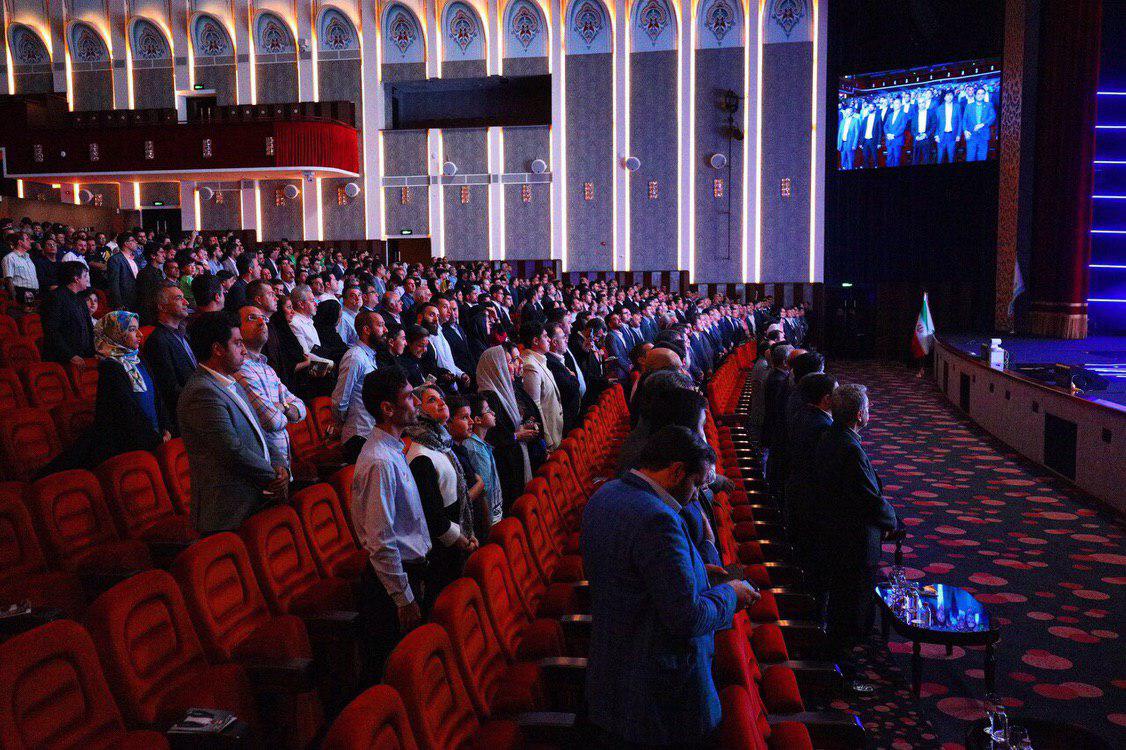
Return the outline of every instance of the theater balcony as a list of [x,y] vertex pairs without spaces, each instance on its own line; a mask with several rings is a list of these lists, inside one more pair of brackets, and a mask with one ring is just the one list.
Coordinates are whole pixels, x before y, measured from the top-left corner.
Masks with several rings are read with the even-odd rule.
[[5,177],[48,181],[139,181],[280,179],[290,177],[355,177],[359,170],[359,135],[355,125],[355,110],[352,102],[308,102],[264,105],[213,106],[201,108],[180,120],[175,109],[159,109],[59,112],[53,101],[8,97],[1,109],[12,113],[6,120],[13,125],[3,137]]

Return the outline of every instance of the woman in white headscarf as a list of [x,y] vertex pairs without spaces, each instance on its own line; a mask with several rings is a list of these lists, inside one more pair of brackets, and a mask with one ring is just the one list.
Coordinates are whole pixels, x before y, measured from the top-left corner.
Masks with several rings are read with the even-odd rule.
[[478,390],[485,398],[496,415],[496,425],[486,433],[486,440],[493,448],[498,471],[501,480],[504,509],[506,513],[531,480],[534,472],[547,456],[542,436],[541,419],[536,405],[521,388],[513,386],[515,378],[523,364],[517,355],[514,365],[513,357],[504,345],[487,348],[479,359],[476,373]]

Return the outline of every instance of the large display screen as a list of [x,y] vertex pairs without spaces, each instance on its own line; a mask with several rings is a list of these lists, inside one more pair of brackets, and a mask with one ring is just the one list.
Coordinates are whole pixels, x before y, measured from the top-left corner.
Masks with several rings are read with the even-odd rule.
[[838,167],[842,170],[867,169],[993,160],[997,159],[1001,88],[1001,67],[998,58],[935,65],[926,67],[844,76],[839,81],[837,143]]

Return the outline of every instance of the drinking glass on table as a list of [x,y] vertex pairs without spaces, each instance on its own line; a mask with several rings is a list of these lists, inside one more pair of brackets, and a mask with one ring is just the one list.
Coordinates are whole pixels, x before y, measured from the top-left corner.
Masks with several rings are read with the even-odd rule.
[[1009,721],[1004,705],[996,694],[991,694],[986,697],[986,707],[988,724],[985,730],[992,740],[1000,747],[1006,747],[1008,743]]

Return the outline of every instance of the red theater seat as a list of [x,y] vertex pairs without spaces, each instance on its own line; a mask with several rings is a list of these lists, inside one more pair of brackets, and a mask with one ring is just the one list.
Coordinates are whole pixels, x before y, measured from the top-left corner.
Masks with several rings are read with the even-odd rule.
[[0,422],[0,453],[3,459],[3,467],[7,478],[28,481],[61,452],[61,444],[54,424],[46,411],[32,407],[8,411]]
[[50,409],[50,414],[57,431],[61,445],[69,446],[75,443],[90,427],[93,423],[95,412],[94,402],[74,400],[58,404]]
[[6,314],[0,314],[0,340],[12,338],[21,336],[18,324],[14,318]]
[[385,683],[397,690],[402,699],[420,750],[442,750],[473,747],[494,750],[523,747],[523,737],[514,721],[490,720],[476,712],[456,665],[450,642],[443,628],[434,624],[426,624],[414,630],[405,637],[388,658],[385,675]]
[[84,359],[84,364],[80,367],[72,363],[67,363],[67,371],[75,392],[81,400],[92,402],[96,399],[98,379],[98,364],[95,358]]
[[573,612],[575,607],[574,588],[570,582],[551,582],[544,576],[534,558],[536,554],[531,548],[524,526],[518,518],[507,518],[490,528],[490,540],[499,545],[504,552],[512,578],[527,611],[540,616],[557,616]]
[[15,409],[24,408],[28,406],[26,394],[17,372],[11,368],[0,368],[0,411],[5,412]]
[[40,315],[32,313],[21,317],[17,321],[21,335],[35,341],[43,338],[43,330]]
[[320,573],[305,538],[299,518],[292,507],[280,506],[259,512],[247,520],[238,532],[246,545],[254,571],[272,611],[302,615],[313,615],[336,610],[355,611],[355,606],[351,583],[341,578],[323,577]]
[[335,490],[349,528],[355,537],[355,526],[352,514],[352,486],[354,478],[355,468],[353,463],[339,470],[330,477],[329,481]]
[[133,576],[101,595],[87,610],[85,622],[95,643],[110,685],[129,721],[140,726],[158,726],[177,721],[188,708],[213,708],[231,711],[252,725],[256,724],[256,713],[250,683],[242,667],[236,664],[209,664],[193,627],[183,598],[172,576],[165,571],[153,570]]
[[156,731],[127,731],[125,722],[106,681],[91,638],[81,626],[69,620],[58,620],[19,635],[0,645],[0,745],[7,750],[60,750],[74,748],[99,748],[119,750],[158,750],[169,747],[165,737]]
[[29,402],[36,407],[48,409],[77,398],[66,372],[61,365],[55,362],[37,362],[24,367],[20,373],[27,392]]
[[41,361],[40,352],[33,339],[22,336],[0,340],[0,365],[17,370],[22,369],[27,366]]
[[386,685],[376,685],[365,691],[351,702],[339,715],[332,725],[321,746],[322,750],[417,750],[418,746],[415,742],[402,700],[394,689]]
[[46,557],[33,526],[31,516],[21,500],[25,487],[22,483],[0,483],[0,605],[27,602],[37,608],[52,608],[60,610],[67,617],[77,617],[85,606],[81,584],[73,574],[63,571],[49,570]]
[[548,705],[546,690],[538,666],[531,662],[509,662],[505,656],[485,607],[480,588],[471,578],[459,578],[446,587],[435,602],[430,619],[443,627],[450,639],[459,670],[471,699],[479,714],[491,716],[509,715],[532,711],[546,710]]
[[200,537],[187,516],[178,515],[168,494],[164,480],[155,457],[147,451],[134,451],[109,458],[95,470],[101,482],[108,505],[128,537],[142,539],[145,543],[181,545],[190,543]]
[[121,539],[105,505],[100,484],[90,471],[71,470],[50,475],[33,483],[27,496],[28,504],[51,558],[64,568],[82,574],[102,574],[123,573],[152,568],[152,561],[147,547],[141,541]]
[[155,455],[166,485],[170,497],[179,513],[190,516],[191,498],[191,485],[190,468],[184,443],[182,438],[175,438],[163,444],[156,449]]
[[300,518],[310,550],[322,576],[357,580],[369,557],[357,544],[349,530],[337,496],[331,485],[321,483],[306,488],[294,494],[290,501]]

